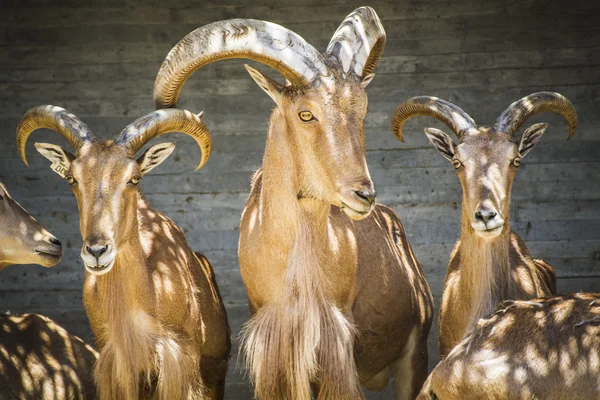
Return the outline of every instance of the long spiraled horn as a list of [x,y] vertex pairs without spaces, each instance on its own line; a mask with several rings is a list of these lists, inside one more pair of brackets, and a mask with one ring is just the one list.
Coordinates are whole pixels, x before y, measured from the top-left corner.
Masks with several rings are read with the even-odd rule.
[[456,134],[459,139],[468,131],[476,127],[475,121],[465,112],[457,106],[449,102],[436,97],[426,96],[418,96],[410,99],[398,106],[392,118],[392,129],[398,139],[402,142],[404,141],[402,132],[402,128],[405,122],[412,117],[421,116],[428,116],[436,118],[445,124]]
[[26,165],[28,165],[26,154],[26,143],[32,132],[38,129],[43,128],[51,129],[65,137],[73,147],[77,150],[86,142],[94,141],[94,137],[87,125],[74,115],[68,112],[63,108],[51,105],[42,105],[30,109],[22,118],[17,128],[17,146],[19,154]]
[[158,73],[154,88],[154,101],[157,109],[175,107],[180,91],[185,82],[192,73],[203,66],[222,59],[245,58],[260,62],[277,70],[294,85],[306,87],[320,75],[327,75],[328,71],[323,57],[316,49],[295,33],[279,25],[264,21],[248,19],[233,19],[213,23],[199,28],[187,35],[169,52]]
[[498,131],[507,133],[512,137],[527,119],[536,114],[543,112],[554,112],[560,114],[567,120],[569,127],[569,131],[568,140],[572,137],[577,125],[577,113],[575,108],[570,101],[559,93],[551,92],[537,92],[521,99],[511,104],[499,117],[494,127]]
[[210,133],[205,125],[201,120],[202,112],[197,115],[187,110],[173,109],[164,109],[155,111],[137,119],[137,120],[125,127],[117,140],[117,143],[124,146],[134,153],[141,149],[145,144],[155,137],[172,132],[181,132],[192,137],[201,149],[201,160],[196,169],[200,169],[208,160],[210,155],[212,142]]
[[362,77],[373,72],[377,63],[382,55],[386,40],[386,34],[377,14],[371,7],[360,7],[347,16],[335,32],[326,50],[326,54],[335,57],[341,66],[344,72],[348,73],[351,69],[357,76]]

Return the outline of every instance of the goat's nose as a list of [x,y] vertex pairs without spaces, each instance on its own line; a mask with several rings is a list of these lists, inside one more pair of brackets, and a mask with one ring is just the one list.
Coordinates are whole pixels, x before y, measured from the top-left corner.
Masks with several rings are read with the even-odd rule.
[[99,259],[103,253],[104,254],[107,250],[109,246],[92,245],[94,246],[86,246],[85,249],[86,251],[97,259]]
[[51,237],[47,240],[49,240],[49,242],[57,246],[62,246],[62,244],[58,239],[54,237]]
[[357,190],[354,192],[358,195],[357,196],[370,203],[374,203],[377,194],[375,190],[371,188],[362,188],[364,189]]
[[493,219],[497,216],[496,212],[492,210],[481,209],[477,211],[476,211],[474,215],[476,220],[481,221],[485,223]]

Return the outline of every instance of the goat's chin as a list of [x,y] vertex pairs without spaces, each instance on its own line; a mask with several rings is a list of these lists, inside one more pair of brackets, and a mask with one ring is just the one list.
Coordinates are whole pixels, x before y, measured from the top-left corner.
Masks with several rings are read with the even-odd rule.
[[487,239],[492,239],[497,237],[501,234],[503,229],[503,225],[500,225],[490,229],[474,229],[476,235],[477,235],[482,238]]
[[109,272],[112,268],[114,265],[115,261],[113,258],[113,260],[106,264],[100,265],[99,264],[93,265],[89,265],[86,263],[84,263],[86,271],[90,273],[91,274],[98,276],[103,275]]
[[367,211],[363,212],[356,210],[345,205],[342,209],[347,216],[348,216],[353,220],[361,220],[369,216],[373,208],[374,207],[370,207]]

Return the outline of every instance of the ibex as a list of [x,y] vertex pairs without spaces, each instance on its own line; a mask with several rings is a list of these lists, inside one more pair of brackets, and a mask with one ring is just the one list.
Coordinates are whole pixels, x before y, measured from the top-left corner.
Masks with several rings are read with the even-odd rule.
[[[45,399],[50,400],[95,399],[95,389],[92,377],[93,366],[98,354],[80,339],[71,335],[63,328],[48,318],[37,314],[27,314],[19,316],[0,314],[0,399]],[[0,269],[8,265],[19,264],[37,264],[47,267],[54,267],[62,259],[62,247],[60,242],[24,210],[11,196],[4,185],[0,182]]]
[[402,127],[409,118],[422,115],[437,118],[448,126],[459,138],[460,143],[456,145],[446,133],[434,128],[426,128],[425,133],[435,148],[453,164],[463,189],[461,231],[460,238],[451,255],[444,286],[439,318],[439,348],[443,358],[481,318],[492,312],[502,300],[526,300],[550,295],[556,293],[556,279],[552,267],[543,261],[532,258],[526,245],[511,228],[509,223],[511,190],[513,181],[522,158],[527,155],[542,136],[547,127],[545,123],[533,125],[526,130],[516,144],[512,140],[514,135],[528,118],[542,111],[552,111],[565,117],[569,125],[569,139],[574,133],[577,121],[577,114],[572,104],[564,97],[557,93],[539,92],[520,99],[509,106],[500,116],[493,127],[477,126],[472,118],[456,105],[434,97],[415,97],[400,105],[394,115],[392,128],[398,138],[403,142]]
[[600,293],[580,293],[571,295],[526,301],[505,301],[495,313],[479,321],[469,334],[435,367],[419,396],[418,400],[451,400],[496,399],[512,400],[529,399],[559,400],[574,399],[600,399]]
[[25,148],[28,137],[36,129],[49,128],[64,136],[76,150],[75,155],[54,144],[35,143],[37,150],[53,163],[53,169],[68,181],[78,203],[83,244],[81,254],[87,272],[83,289],[84,303],[100,353],[94,372],[100,399],[136,399],[147,396],[159,399],[222,399],[230,346],[229,329],[225,310],[208,260],[191,250],[181,229],[172,221],[149,205],[137,187],[143,177],[168,157],[175,147],[172,143],[157,144],[149,148],[136,160],[134,154],[153,138],[169,132],[182,132],[194,138],[203,153],[198,169],[208,160],[211,146],[210,134],[198,116],[183,110],[156,111],[140,118],[126,127],[116,141],[102,141],[95,139],[88,127],[75,116],[58,107],[47,105],[33,108],[26,113],[17,128],[17,146],[23,161],[27,163]]
[[174,107],[185,80],[195,71],[210,62],[230,58],[247,58],[273,67],[288,80],[282,85],[250,67],[246,67],[253,79],[275,102],[269,125],[263,163],[252,179],[251,192],[242,215],[239,248],[239,262],[253,316],[242,330],[242,348],[258,399],[311,399],[311,388],[319,399],[363,399],[360,383],[370,390],[382,390],[393,373],[399,399],[415,398],[427,373],[427,336],[430,328],[432,312],[431,293],[406,237],[401,223],[393,211],[375,203],[376,192],[366,164],[363,122],[367,111],[366,87],[374,76],[373,71],[383,51],[386,36],[376,14],[370,7],[362,7],[350,14],[336,31],[324,55],[291,30],[269,22],[246,19],[226,20],[201,27],[184,37],[169,53],[156,78],[154,94],[156,108]]

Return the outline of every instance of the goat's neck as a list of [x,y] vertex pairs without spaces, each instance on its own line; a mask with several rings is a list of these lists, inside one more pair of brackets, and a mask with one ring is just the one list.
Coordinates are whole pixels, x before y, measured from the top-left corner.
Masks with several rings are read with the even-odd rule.
[[486,239],[477,235],[472,228],[468,211],[463,207],[461,226],[460,251],[460,269],[461,273],[460,286],[460,293],[467,294],[465,307],[469,307],[469,327],[473,325],[478,319],[494,311],[499,301],[512,297],[512,290],[509,254],[510,227],[507,221],[500,235],[494,238]]
[[276,119],[271,120],[263,162],[262,177],[262,184],[260,200],[260,234],[265,246],[276,247],[275,251],[280,252],[286,255],[287,262],[285,266],[287,270],[286,281],[302,279],[297,273],[301,270],[312,276],[319,273],[319,261],[324,255],[328,240],[327,226],[330,208],[330,204],[324,201],[308,198],[301,198],[302,188],[300,187],[299,170],[293,150],[286,139],[285,123],[278,123]]

